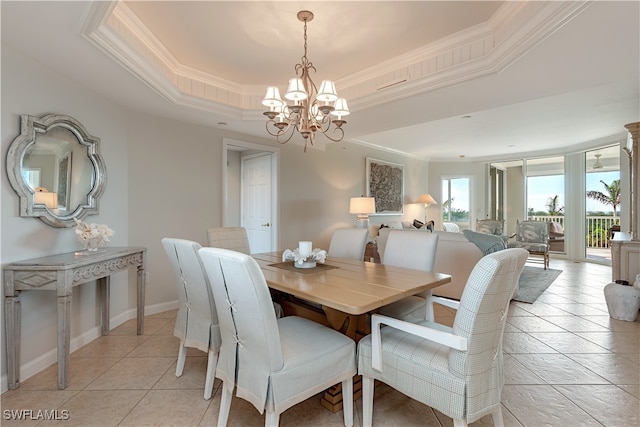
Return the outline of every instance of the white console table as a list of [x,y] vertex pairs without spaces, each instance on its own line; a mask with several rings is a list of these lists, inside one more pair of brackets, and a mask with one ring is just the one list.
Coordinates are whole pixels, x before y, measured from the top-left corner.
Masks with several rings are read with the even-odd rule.
[[92,281],[97,281],[101,302],[101,321],[102,335],[109,335],[109,323],[110,275],[137,266],[137,334],[142,335],[144,324],[145,274],[146,248],[136,247],[105,247],[95,251],[87,251],[73,252],[11,263],[3,267],[5,298],[5,318],[8,378],[8,389],[16,389],[20,385],[20,361],[21,315],[20,291],[57,291],[57,339],[58,389],[65,389],[68,384],[68,374],[70,339],[70,312],[73,287]]

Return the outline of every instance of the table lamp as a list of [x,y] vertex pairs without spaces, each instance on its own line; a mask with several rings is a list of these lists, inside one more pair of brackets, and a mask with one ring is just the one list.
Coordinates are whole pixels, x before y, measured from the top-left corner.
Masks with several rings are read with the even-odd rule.
[[372,197],[363,197],[354,197],[350,199],[350,208],[349,212],[352,214],[356,214],[357,228],[368,228],[369,220],[368,215],[376,212],[375,207],[375,199]]
[[427,209],[429,205],[437,204],[437,203],[431,195],[427,193],[423,193],[425,194],[420,195],[416,201],[415,202],[415,203],[424,205],[425,212],[424,213],[424,223],[426,226],[427,222]]
[[42,204],[51,209],[58,209],[57,193],[49,192],[46,188],[40,187],[36,187],[34,195],[34,204]]

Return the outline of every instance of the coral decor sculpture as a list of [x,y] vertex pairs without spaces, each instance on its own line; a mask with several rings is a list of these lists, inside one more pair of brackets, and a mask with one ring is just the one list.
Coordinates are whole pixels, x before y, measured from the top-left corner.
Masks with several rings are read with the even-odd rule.
[[109,238],[116,233],[105,224],[88,224],[80,220],[75,219],[76,224],[75,231],[79,241],[83,245],[83,249],[90,251],[96,251],[101,247],[105,245],[109,242]]
[[294,262],[294,266],[300,268],[310,268],[315,267],[317,262],[324,263],[326,259],[327,255],[327,251],[317,248],[315,248],[307,255],[302,254],[298,249],[291,250],[287,248],[283,253],[283,257],[282,255],[283,262],[293,260]]

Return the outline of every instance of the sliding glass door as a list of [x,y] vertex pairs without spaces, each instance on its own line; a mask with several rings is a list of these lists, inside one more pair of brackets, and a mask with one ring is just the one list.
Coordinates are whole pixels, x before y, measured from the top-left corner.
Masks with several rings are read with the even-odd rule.
[[489,165],[488,204],[489,208],[487,212],[488,216],[488,219],[499,220],[505,221],[505,200],[506,170],[495,165]]
[[617,145],[589,151],[585,153],[585,181],[586,185],[585,234],[586,258],[593,261],[610,262],[611,256],[609,241],[615,231],[620,231],[620,153],[620,149]]
[[487,199],[488,206],[487,215],[495,215],[499,219],[500,209],[500,189],[493,180],[499,180],[499,174],[490,172],[495,168],[503,171],[505,183],[503,209],[506,221],[506,232],[510,235],[515,232],[517,220],[537,220],[550,222],[550,249],[553,254],[565,254],[573,259],[609,263],[611,259],[609,241],[620,223],[620,146],[615,145],[559,156],[490,163]]
[[527,219],[550,222],[550,251],[565,253],[564,233],[565,221],[565,179],[564,156],[557,156],[526,160],[526,187]]

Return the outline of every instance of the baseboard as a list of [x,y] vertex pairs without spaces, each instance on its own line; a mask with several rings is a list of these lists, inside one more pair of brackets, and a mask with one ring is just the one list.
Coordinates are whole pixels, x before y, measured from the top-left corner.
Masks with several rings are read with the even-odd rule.
[[176,310],[179,306],[179,300],[176,300],[168,302],[162,303],[149,306],[145,306],[145,316],[159,313],[171,310]]
[[[21,365],[20,368],[20,376],[22,382],[47,368],[57,362],[57,348],[53,348],[40,356]],[[91,342],[101,335],[101,326],[97,325],[84,333],[70,340],[70,353]],[[168,302],[149,306],[145,306],[145,316],[176,309],[177,309],[180,301],[176,300]],[[134,308],[125,311],[110,319],[110,328],[112,329],[122,324],[131,319],[135,319],[138,311]],[[1,376],[0,387],[2,394],[8,390],[8,383],[7,374]]]

